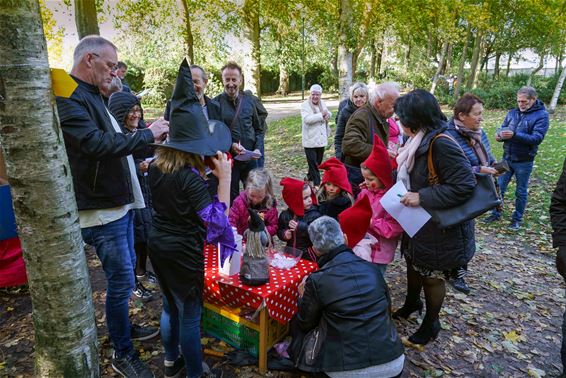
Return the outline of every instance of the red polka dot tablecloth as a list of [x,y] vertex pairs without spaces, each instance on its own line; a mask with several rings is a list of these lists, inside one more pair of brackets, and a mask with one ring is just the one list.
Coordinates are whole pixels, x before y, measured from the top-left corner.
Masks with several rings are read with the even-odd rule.
[[205,278],[204,299],[213,304],[238,308],[242,307],[246,308],[257,309],[263,304],[267,307],[269,316],[283,324],[287,323],[297,311],[298,287],[304,276],[318,269],[317,265],[310,261],[302,259],[291,269],[285,269],[270,268],[270,282],[264,285],[255,287],[245,285],[240,282],[239,275],[229,276],[223,276],[218,273],[218,255],[216,246],[207,245],[204,252],[205,264]]

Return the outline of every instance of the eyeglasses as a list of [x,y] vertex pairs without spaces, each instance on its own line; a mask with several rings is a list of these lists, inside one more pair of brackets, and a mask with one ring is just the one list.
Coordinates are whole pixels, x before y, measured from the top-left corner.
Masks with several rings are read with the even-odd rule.
[[142,112],[143,111],[139,108],[135,108],[133,109],[128,112],[128,116],[134,116],[138,115],[141,116]]
[[[118,67],[118,65],[110,62],[107,62],[106,64],[108,68],[111,72],[113,72],[117,71]],[[95,56],[100,58],[100,55],[96,53],[92,52],[91,54]]]

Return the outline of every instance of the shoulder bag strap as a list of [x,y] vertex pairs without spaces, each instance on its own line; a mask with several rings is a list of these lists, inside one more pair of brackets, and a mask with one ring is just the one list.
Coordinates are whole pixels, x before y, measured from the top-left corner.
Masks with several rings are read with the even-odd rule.
[[243,103],[245,95],[242,91],[239,95],[239,97],[241,97],[238,102],[237,108],[231,123],[230,128],[231,129],[233,129],[235,125],[237,119],[240,113],[242,103]]
[[450,136],[442,133],[439,133],[432,139],[429,145],[427,157],[427,165],[429,173],[428,180],[431,185],[436,185],[440,184],[436,170],[433,162],[432,151],[433,144],[435,140],[441,137],[446,138],[450,140],[461,149],[460,145]]

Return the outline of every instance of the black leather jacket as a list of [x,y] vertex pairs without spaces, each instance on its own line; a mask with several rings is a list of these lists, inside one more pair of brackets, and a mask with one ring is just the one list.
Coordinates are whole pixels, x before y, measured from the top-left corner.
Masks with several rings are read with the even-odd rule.
[[382,274],[375,265],[357,257],[347,246],[343,245],[320,257],[318,262],[320,269],[310,275],[306,282],[304,296],[299,300],[297,319],[299,327],[306,333],[325,321],[327,325],[327,333],[316,366],[312,367],[298,365],[301,369],[309,371],[348,371],[383,364],[394,360],[403,354],[404,349],[390,315],[390,299],[387,286]]
[[143,148],[154,141],[152,133],[149,129],[139,131],[132,135],[127,135],[115,132],[101,95],[97,87],[75,78],[78,86],[69,98],[56,97],[57,107],[72,175],[77,205],[79,210],[112,208],[134,202],[131,179],[126,157],[135,151]]

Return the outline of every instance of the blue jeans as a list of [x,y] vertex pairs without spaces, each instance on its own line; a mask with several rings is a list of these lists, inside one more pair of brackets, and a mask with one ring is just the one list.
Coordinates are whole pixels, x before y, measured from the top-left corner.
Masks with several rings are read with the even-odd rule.
[[[515,210],[512,215],[512,221],[522,221],[523,215],[526,207],[528,196],[528,186],[533,167],[533,161],[521,162],[517,162],[507,161],[509,165],[510,170],[499,177],[498,181],[501,192],[502,200],[508,185],[514,175],[516,180],[515,201]],[[491,212],[496,216],[501,216],[500,212],[495,209]]]
[[199,298],[188,298],[183,302],[176,300],[172,305],[164,294],[163,299],[163,309],[160,321],[161,336],[165,351],[165,359],[169,361],[175,361],[179,356],[179,345],[180,345],[187,369],[187,375],[191,378],[201,376],[203,372],[202,365],[202,355],[200,333],[201,307],[201,303]]
[[133,217],[133,211],[129,211],[125,216],[113,222],[101,226],[97,226],[81,229],[83,240],[94,247],[100,260],[107,279],[106,304],[106,318],[108,330],[117,358],[122,358],[133,351],[133,345],[130,338],[130,325],[128,307],[129,299],[134,288],[134,270],[136,259],[134,247]]

